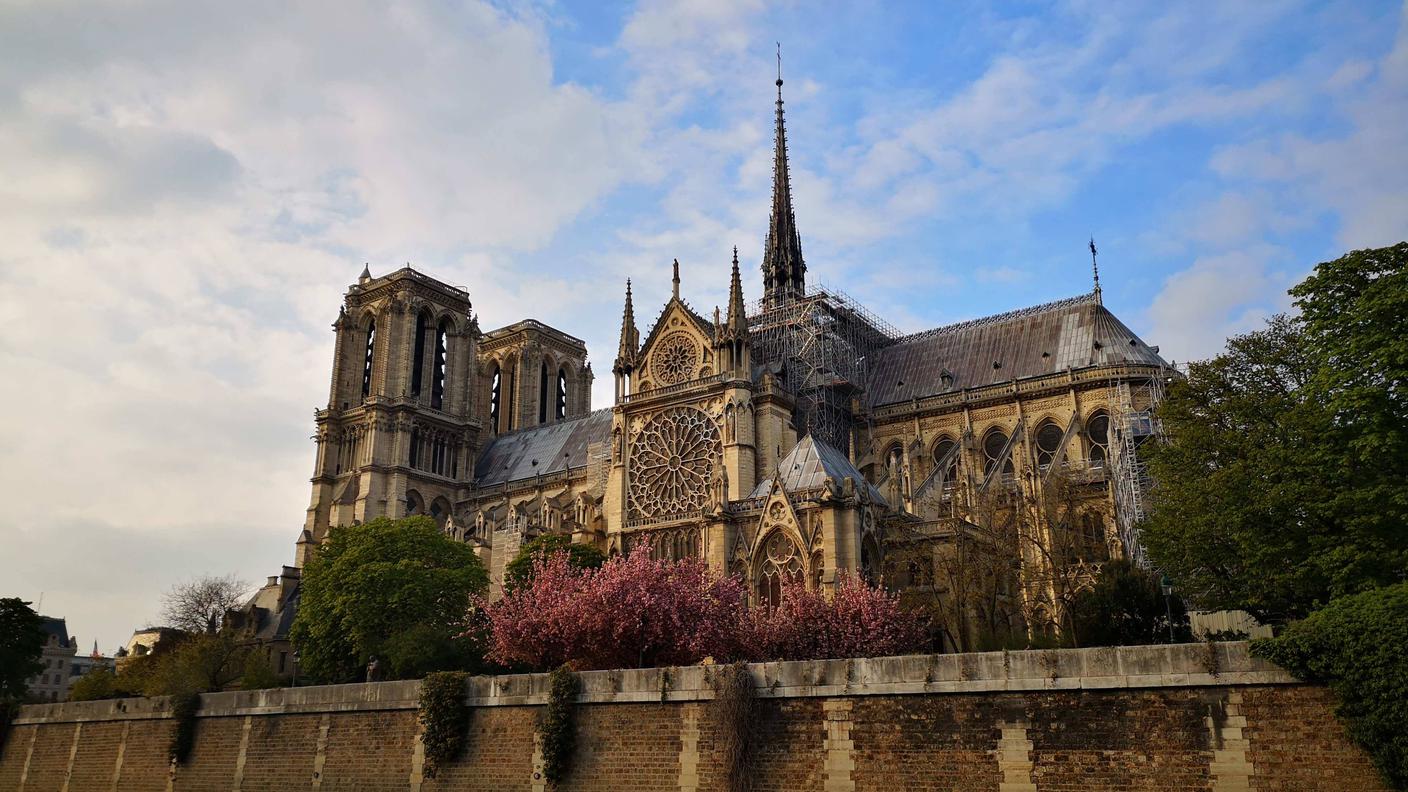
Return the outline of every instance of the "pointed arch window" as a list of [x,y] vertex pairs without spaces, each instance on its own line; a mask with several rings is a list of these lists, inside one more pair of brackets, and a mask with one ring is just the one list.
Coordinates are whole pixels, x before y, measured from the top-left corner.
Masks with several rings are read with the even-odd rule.
[[1102,411],[1094,414],[1087,423],[1086,432],[1090,443],[1089,460],[1092,467],[1105,467],[1108,457],[1109,447],[1109,415]]
[[425,350],[431,320],[427,312],[421,312],[417,317],[413,357],[412,362],[411,393],[412,397],[419,397],[422,390],[425,359]]
[[368,322],[366,334],[366,342],[364,356],[364,368],[362,386],[362,394],[364,398],[371,394],[372,372],[376,338],[376,326],[375,319],[371,318]]
[[943,479],[943,487],[946,492],[952,489],[958,478],[958,454],[954,452],[957,447],[956,441],[948,437],[942,437],[935,446],[933,454],[934,465],[945,465],[942,473]]
[[543,362],[540,369],[539,396],[538,401],[539,405],[538,424],[544,424],[547,422],[548,412],[548,381],[549,377],[546,362]]
[[1009,438],[1007,434],[1000,429],[994,428],[983,437],[982,449],[984,456],[984,474],[990,476],[1000,461],[1003,475],[1011,475],[1015,472],[1010,453],[1004,454],[1008,449]]
[[438,325],[436,331],[431,398],[431,406],[435,409],[441,409],[443,405],[446,381],[447,351],[447,339],[449,326],[448,319],[442,319]]
[[758,601],[770,608],[777,607],[781,602],[784,585],[788,581],[796,582],[802,580],[803,566],[796,544],[782,531],[775,529],[763,544],[763,556],[756,582]]
[[490,412],[490,422],[491,432],[495,433],[499,432],[500,411],[501,405],[502,371],[496,362],[492,371],[489,402]]
[[1035,437],[1037,463],[1040,470],[1046,470],[1053,464],[1060,450],[1061,443],[1064,438],[1064,433],[1058,425],[1051,421],[1046,421],[1039,426]]
[[557,375],[557,380],[555,410],[555,416],[557,420],[562,420],[566,417],[567,409],[567,376],[564,368],[559,368]]

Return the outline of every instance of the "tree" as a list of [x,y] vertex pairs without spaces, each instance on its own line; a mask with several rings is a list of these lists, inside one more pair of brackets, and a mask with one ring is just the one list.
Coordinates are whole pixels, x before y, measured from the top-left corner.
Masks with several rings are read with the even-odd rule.
[[1191,364],[1187,379],[1173,384],[1159,411],[1168,442],[1149,450],[1150,471],[1156,483],[1151,515],[1141,531],[1151,558],[1201,607],[1246,609],[1264,621],[1281,622],[1303,617],[1334,597],[1400,581],[1408,574],[1408,309],[1408,243],[1391,248],[1356,252],[1318,266],[1314,274],[1292,291],[1302,316],[1273,318],[1264,329],[1230,339],[1226,351],[1212,360]]
[[42,628],[42,619],[30,606],[29,602],[16,598],[0,598],[0,705],[23,701],[27,694],[29,679],[41,673],[43,666],[40,661],[46,636]]
[[248,583],[231,574],[222,577],[206,576],[175,584],[162,598],[162,616],[167,625],[194,634],[200,633],[215,634],[220,628],[226,611],[241,606],[250,588]]
[[[437,667],[445,657],[472,657],[465,635],[471,598],[487,590],[487,572],[471,548],[444,535],[430,517],[416,516],[395,520],[382,517],[365,524],[333,528],[328,543],[317,550],[303,569],[299,608],[290,636],[300,652],[300,668],[311,677],[328,682],[357,681],[373,655],[392,678],[406,678],[445,668]],[[430,653],[431,660],[424,664],[425,653],[403,651],[407,639],[432,643],[444,650]]]
[[1408,643],[1408,583],[1402,583],[1336,599],[1308,618],[1290,625],[1280,636],[1253,642],[1252,653],[1280,664],[1301,678],[1329,683],[1339,701],[1338,713],[1347,723],[1349,735],[1367,749],[1388,782],[1396,789],[1408,789],[1408,655],[1402,650]]
[[67,699],[71,701],[87,701],[117,698],[131,694],[122,687],[117,674],[111,668],[95,668],[74,681],[68,690]]
[[1125,559],[1104,563],[1093,586],[1076,594],[1070,608],[1075,636],[1080,646],[1113,646],[1154,644],[1188,640],[1190,636],[1184,605],[1177,597],[1164,597],[1158,574],[1141,569]]
[[789,580],[784,584],[780,603],[775,607],[760,605],[751,608],[741,625],[739,644],[745,657],[754,661],[795,660],[887,656],[923,651],[927,647],[929,632],[926,618],[916,612],[902,607],[898,598],[856,576],[843,574],[839,577],[834,594],[830,597],[817,589],[809,589],[799,580]]
[[576,670],[684,664],[695,663],[708,656],[725,657],[737,651],[736,627],[742,607],[743,585],[735,578],[714,579],[701,559],[689,559],[673,562],[652,559],[643,546],[626,556],[609,559],[598,569],[574,567],[565,552],[537,558],[528,581],[493,603],[479,602],[489,621],[489,658],[497,662],[542,670],[569,663]]
[[605,555],[592,545],[571,542],[569,536],[561,534],[545,534],[535,538],[521,547],[513,559],[505,565],[504,588],[514,588],[528,581],[532,575],[535,561],[541,557],[558,553],[567,553],[569,565],[579,569],[599,569],[605,561]]

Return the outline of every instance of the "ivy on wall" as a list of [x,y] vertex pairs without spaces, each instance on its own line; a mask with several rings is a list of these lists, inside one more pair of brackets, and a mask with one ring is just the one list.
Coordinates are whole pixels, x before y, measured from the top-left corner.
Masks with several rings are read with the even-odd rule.
[[421,682],[419,704],[419,719],[422,726],[422,742],[424,750],[423,774],[425,778],[435,778],[439,768],[455,760],[463,750],[468,732],[469,708],[465,702],[466,684],[469,674],[459,671],[429,673]]
[[200,693],[189,692],[171,695],[171,710],[175,725],[169,748],[169,754],[171,761],[179,765],[185,762],[194,744],[198,711],[200,707]]
[[727,792],[748,792],[751,786],[753,750],[758,713],[754,685],[746,664],[736,663],[717,667],[712,680],[714,697],[710,705],[710,713],[718,731],[719,748],[725,771]]
[[569,771],[576,742],[574,703],[581,686],[577,675],[564,665],[550,673],[550,686],[546,711],[539,725],[539,733],[544,765],[544,776],[548,782],[555,784],[563,780]]

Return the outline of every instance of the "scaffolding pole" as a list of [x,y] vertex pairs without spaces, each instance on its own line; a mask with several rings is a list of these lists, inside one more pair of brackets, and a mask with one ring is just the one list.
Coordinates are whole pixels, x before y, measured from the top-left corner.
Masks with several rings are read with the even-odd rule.
[[1140,447],[1150,440],[1162,441],[1162,427],[1155,410],[1164,398],[1163,379],[1157,376],[1136,379],[1112,378],[1109,383],[1109,401],[1112,413],[1110,428],[1116,435],[1110,439],[1110,473],[1114,497],[1116,526],[1127,557],[1142,567],[1148,565],[1140,534],[1140,525],[1147,515],[1148,494],[1152,483],[1145,461],[1140,458]]

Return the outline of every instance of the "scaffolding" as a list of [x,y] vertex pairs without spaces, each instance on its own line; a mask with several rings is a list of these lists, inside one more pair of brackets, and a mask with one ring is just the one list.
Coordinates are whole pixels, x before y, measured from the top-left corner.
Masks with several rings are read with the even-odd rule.
[[1140,525],[1146,516],[1149,490],[1152,484],[1146,462],[1140,458],[1140,449],[1148,440],[1162,440],[1162,427],[1155,410],[1164,398],[1164,380],[1160,375],[1136,379],[1112,378],[1109,383],[1109,402],[1111,406],[1110,436],[1110,476],[1114,497],[1116,526],[1127,556],[1139,566],[1148,566],[1140,535]]
[[867,358],[876,351],[894,343],[900,336],[897,330],[839,290],[823,286],[811,293],[791,296],[773,305],[755,302],[748,318],[754,362],[772,368],[786,391],[797,400],[795,423],[798,430],[849,454],[853,419],[852,398],[865,389]]

